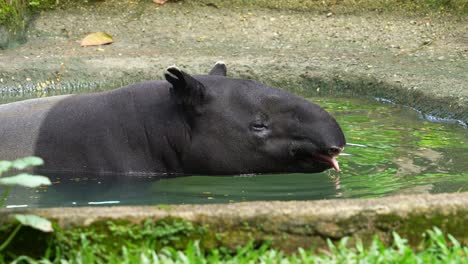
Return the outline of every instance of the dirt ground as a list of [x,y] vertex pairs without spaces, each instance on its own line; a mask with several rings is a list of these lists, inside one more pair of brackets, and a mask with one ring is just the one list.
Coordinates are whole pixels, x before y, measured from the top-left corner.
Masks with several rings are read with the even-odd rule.
[[[161,79],[165,68],[175,64],[191,73],[206,74],[215,61],[226,61],[229,76],[255,79],[286,88],[304,95],[365,96],[381,97],[419,109],[428,114],[459,119],[468,123],[468,24],[464,18],[438,18],[414,15],[366,13],[361,15],[316,13],[248,7],[229,8],[212,5],[176,2],[158,6],[151,2],[113,1],[104,1],[77,7],[42,12],[28,29],[28,42],[16,48],[0,51],[0,92],[5,95],[32,91],[36,95],[50,89],[73,89],[91,87],[97,84],[117,86],[141,80]],[[80,41],[85,35],[99,31],[107,32],[114,37],[114,44],[97,47],[80,47]]]

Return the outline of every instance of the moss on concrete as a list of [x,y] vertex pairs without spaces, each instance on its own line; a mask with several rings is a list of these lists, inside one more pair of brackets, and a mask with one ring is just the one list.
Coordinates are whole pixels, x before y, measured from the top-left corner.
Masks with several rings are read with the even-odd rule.
[[46,245],[52,243],[62,250],[78,247],[84,238],[91,243],[98,243],[105,251],[120,250],[119,246],[124,244],[139,245],[143,243],[152,248],[167,246],[182,248],[190,241],[199,240],[202,247],[208,249],[223,247],[231,250],[252,241],[258,245],[269,241],[272,247],[291,252],[299,247],[306,248],[325,248],[327,239],[337,241],[344,237],[349,237],[353,240],[362,240],[368,244],[376,234],[385,243],[392,243],[392,232],[396,232],[409,240],[410,245],[417,247],[424,241],[423,232],[436,226],[446,233],[450,233],[464,245],[468,245],[468,229],[465,224],[468,220],[468,193],[450,194],[401,196],[372,199],[315,201],[305,202],[259,202],[211,205],[184,205],[161,209],[154,207],[123,207],[59,208],[22,210],[0,210],[0,242],[16,227],[11,215],[18,212],[33,213],[55,221],[57,231],[53,234],[43,234],[24,227],[8,250],[16,252],[29,252],[35,249],[39,257],[46,248],[40,246],[33,249],[33,245]]

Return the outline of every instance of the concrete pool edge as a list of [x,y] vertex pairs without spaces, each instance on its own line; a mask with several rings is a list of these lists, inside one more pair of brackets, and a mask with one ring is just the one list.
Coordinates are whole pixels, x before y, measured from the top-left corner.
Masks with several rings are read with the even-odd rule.
[[[319,248],[326,248],[326,239],[338,240],[346,236],[368,242],[377,234],[386,243],[392,241],[392,232],[396,232],[408,240],[411,245],[416,247],[421,241],[424,231],[436,226],[446,234],[451,234],[464,245],[468,245],[468,226],[462,224],[468,222],[468,192],[463,193],[410,195],[406,196],[395,196],[380,198],[308,201],[270,202],[247,202],[227,204],[195,205],[174,205],[118,207],[91,207],[0,210],[0,225],[15,225],[14,215],[19,213],[38,215],[54,221],[62,230],[69,230],[81,227],[91,228],[111,220],[117,222],[125,222],[141,225],[145,220],[156,221],[167,219],[178,219],[204,229],[202,233],[194,233],[190,238],[201,241],[204,246],[209,248],[223,246],[233,248],[253,240],[257,242],[272,241],[272,246],[287,251],[293,251],[299,247],[308,248],[312,246]],[[0,234],[2,238],[8,230],[4,230]]]

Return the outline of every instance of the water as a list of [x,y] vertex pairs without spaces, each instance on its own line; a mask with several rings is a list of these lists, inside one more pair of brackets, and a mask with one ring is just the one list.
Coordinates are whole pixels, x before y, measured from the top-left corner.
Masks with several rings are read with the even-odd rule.
[[345,99],[319,99],[311,99],[333,113],[342,127],[349,143],[339,161],[343,172],[328,171],[317,174],[288,174],[221,176],[195,176],[165,179],[138,178],[119,182],[110,182],[100,179],[83,177],[70,179],[55,179],[52,186],[33,189],[14,188],[6,203],[8,207],[96,206],[103,205],[140,205],[163,204],[218,203],[264,200],[305,200],[378,197],[401,194],[455,192],[468,191],[468,130],[457,124],[429,122],[421,119],[421,115],[414,110],[399,106],[372,101]]

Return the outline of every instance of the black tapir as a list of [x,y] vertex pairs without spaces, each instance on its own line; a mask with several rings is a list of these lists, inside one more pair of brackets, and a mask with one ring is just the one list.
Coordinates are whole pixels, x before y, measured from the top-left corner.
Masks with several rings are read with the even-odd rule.
[[164,173],[189,175],[193,174],[220,175],[254,173],[297,172],[320,172],[330,168],[340,169],[335,158],[345,147],[345,138],[341,128],[332,116],[316,104],[283,90],[267,86],[256,81],[226,78],[226,65],[218,62],[208,75],[192,76],[175,67],[170,67],[165,74],[165,81],[154,81],[139,83],[111,91],[79,95],[67,95],[28,100],[0,105],[0,160],[9,160],[32,155],[42,157],[46,164],[34,171],[44,175],[72,173],[88,174],[145,175]]

